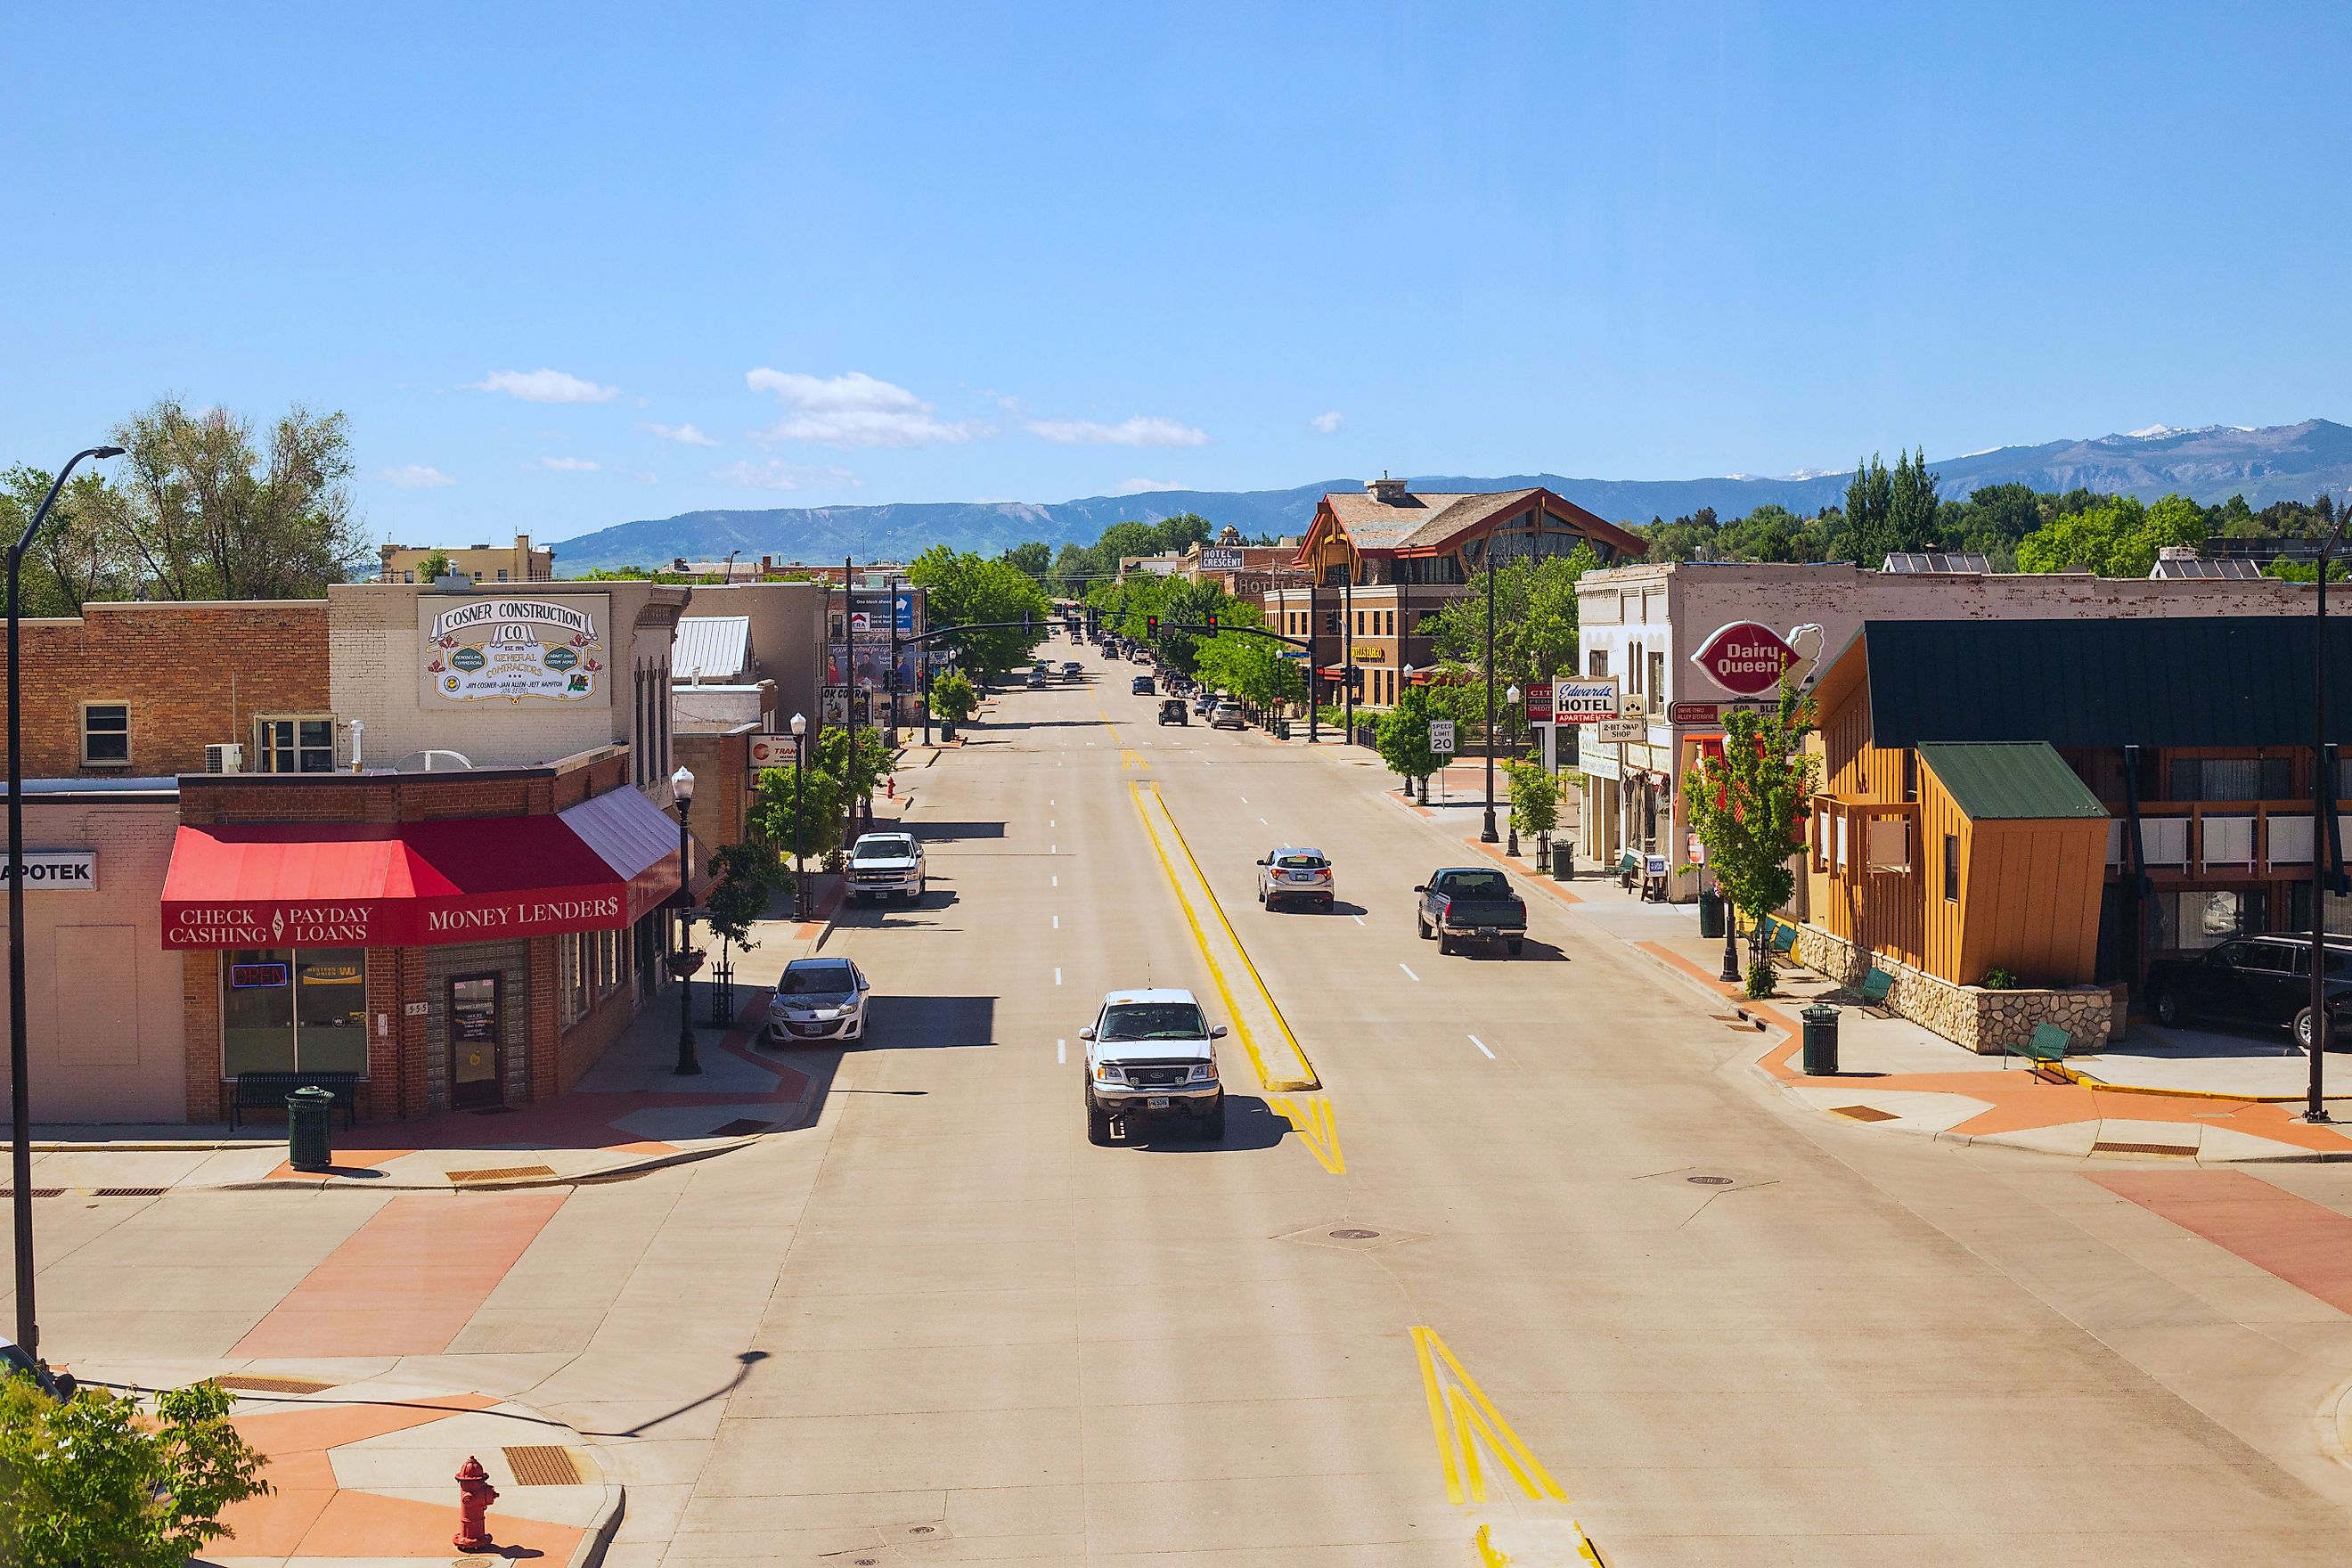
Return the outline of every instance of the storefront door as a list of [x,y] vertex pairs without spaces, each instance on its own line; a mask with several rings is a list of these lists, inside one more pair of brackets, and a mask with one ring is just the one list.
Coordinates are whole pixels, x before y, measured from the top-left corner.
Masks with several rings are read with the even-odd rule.
[[452,977],[448,983],[448,1017],[450,1102],[454,1109],[495,1105],[501,1102],[502,1059],[501,981],[496,973]]

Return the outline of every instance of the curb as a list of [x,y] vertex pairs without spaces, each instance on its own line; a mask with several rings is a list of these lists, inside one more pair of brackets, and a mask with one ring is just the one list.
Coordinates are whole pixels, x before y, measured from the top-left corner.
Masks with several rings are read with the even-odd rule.
[[[607,1477],[603,1483],[608,1502],[597,1525],[583,1538],[571,1558],[569,1568],[596,1568],[603,1563],[625,1514],[626,1500],[625,1486]],[[598,1466],[600,1476],[606,1474],[600,1459]]]
[[[631,1179],[667,1168],[712,1159],[750,1145],[767,1134],[754,1133],[713,1145],[640,1159],[625,1164],[572,1175],[520,1178],[506,1181],[434,1184],[395,1183],[368,1180],[336,1182],[331,1179],[315,1182],[290,1178],[173,1190],[230,1192],[356,1190],[373,1192],[402,1192],[496,1193],[593,1184]],[[792,1131],[797,1128],[778,1128],[773,1131]]]

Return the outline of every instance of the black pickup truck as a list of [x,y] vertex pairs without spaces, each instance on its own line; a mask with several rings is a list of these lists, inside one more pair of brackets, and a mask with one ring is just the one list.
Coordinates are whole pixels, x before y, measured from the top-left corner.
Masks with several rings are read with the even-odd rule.
[[1512,891],[1507,876],[1499,870],[1472,868],[1439,869],[1414,890],[1420,895],[1416,917],[1419,936],[1425,940],[1435,937],[1441,952],[1453,954],[1458,942],[1474,940],[1500,942],[1509,955],[1521,953],[1527,923],[1526,903]]

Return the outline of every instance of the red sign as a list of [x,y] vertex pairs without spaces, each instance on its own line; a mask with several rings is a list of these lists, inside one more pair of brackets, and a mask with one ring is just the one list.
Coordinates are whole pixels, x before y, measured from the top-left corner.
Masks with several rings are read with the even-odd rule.
[[1526,721],[1530,723],[1549,723],[1553,721],[1552,688],[1549,681],[1531,682],[1525,694]]
[[1669,704],[1669,722],[1675,725],[1715,724],[1720,721],[1720,705],[1713,703],[1689,702],[1676,702]]
[[1755,696],[1774,689],[1783,673],[1800,656],[1772,629],[1752,622],[1739,622],[1717,629],[1690,658],[1720,688],[1745,696]]

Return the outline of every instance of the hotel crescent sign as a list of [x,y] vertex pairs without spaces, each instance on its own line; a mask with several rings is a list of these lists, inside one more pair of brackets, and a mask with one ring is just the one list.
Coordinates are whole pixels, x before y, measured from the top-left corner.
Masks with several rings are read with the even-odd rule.
[[1756,696],[1774,689],[1785,671],[1801,658],[1797,651],[1770,628],[1753,622],[1733,622],[1715,631],[1689,658],[1720,689],[1744,696]]

